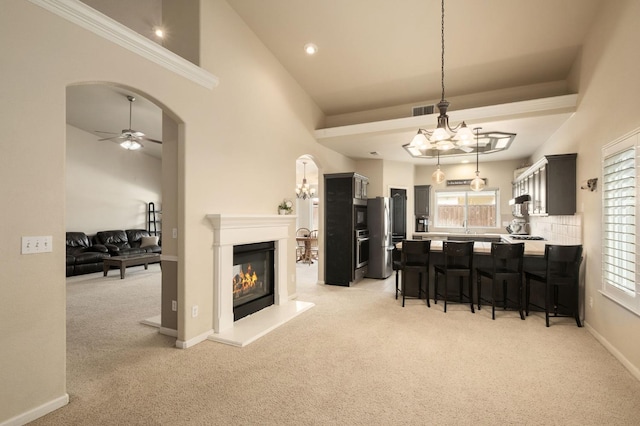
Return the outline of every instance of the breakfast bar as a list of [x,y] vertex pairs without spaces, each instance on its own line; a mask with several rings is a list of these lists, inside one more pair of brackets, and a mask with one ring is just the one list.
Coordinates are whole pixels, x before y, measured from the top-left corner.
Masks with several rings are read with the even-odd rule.
[[[414,235],[416,240],[427,239],[431,240],[430,249],[430,265],[444,263],[442,249],[444,240],[453,241],[474,241],[474,248],[473,268],[490,268],[492,264],[491,247],[492,242],[500,242],[513,244],[524,243],[524,270],[545,270],[544,252],[546,244],[553,244],[553,242],[544,240],[517,240],[508,235],[494,234],[441,234],[432,235],[436,238],[424,238],[428,235]],[[407,273],[407,277],[401,276],[401,280],[407,280],[403,285],[409,297],[416,297],[418,293],[417,278]],[[532,290],[531,297],[531,303],[540,306],[544,306],[544,292],[541,285]],[[434,276],[433,265],[429,269],[430,282],[434,283]],[[429,297],[434,299],[434,287],[430,284]],[[395,244],[397,250],[402,251],[402,242]],[[472,279],[473,286],[475,290],[476,277],[474,272]],[[478,295],[474,293],[474,300],[476,304]],[[483,294],[482,298],[486,298],[489,294]]]

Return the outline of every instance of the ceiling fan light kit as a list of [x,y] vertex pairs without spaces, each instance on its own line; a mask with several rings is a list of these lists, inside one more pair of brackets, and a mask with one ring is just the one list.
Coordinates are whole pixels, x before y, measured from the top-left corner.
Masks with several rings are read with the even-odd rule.
[[[445,98],[444,71],[445,46],[444,35],[444,0],[441,0],[441,7],[441,99],[437,106],[439,112],[436,128],[431,131],[420,127],[410,143],[402,146],[412,157],[421,158],[433,158],[441,154],[450,156],[471,154],[474,150],[473,145],[474,134],[464,121],[454,126],[450,125],[447,113],[450,104]],[[504,136],[504,140],[489,142],[484,143],[483,153],[495,152],[507,149],[516,135],[512,133],[492,132],[481,136],[493,135],[499,133]],[[476,155],[481,144],[476,141]]]
[[[130,95],[126,95],[126,97],[129,102],[129,126],[127,129],[123,129],[118,136],[100,139],[98,140],[101,141],[109,140],[119,144],[123,148],[129,150],[137,150],[144,147],[142,140],[160,144],[162,143],[162,141],[146,137],[145,133],[138,131],[132,129],[132,105],[136,98]],[[102,134],[106,132],[98,132]]]

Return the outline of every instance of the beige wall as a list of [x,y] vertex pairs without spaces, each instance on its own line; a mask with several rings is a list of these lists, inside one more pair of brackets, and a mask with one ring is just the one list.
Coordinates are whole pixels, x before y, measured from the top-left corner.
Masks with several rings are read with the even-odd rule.
[[[640,2],[633,0],[622,0],[608,3],[590,32],[579,62],[575,65],[572,83],[579,94],[577,113],[534,155],[533,161],[545,154],[577,152],[577,182],[597,176],[602,181],[601,164],[601,147],[640,126],[640,56],[635,53],[640,42],[640,28],[637,23],[640,16]],[[601,284],[602,193],[578,190],[577,199],[578,212],[582,214],[584,248],[586,253],[585,278],[585,301],[593,298],[593,308],[586,302],[585,311],[585,322],[595,335],[635,373],[636,377],[640,377],[640,339],[633,337],[640,335],[640,318],[600,294]]]
[[109,229],[147,229],[147,202],[154,202],[159,208],[161,197],[161,160],[144,154],[142,151],[126,151],[116,144],[106,141],[99,142],[94,135],[71,126],[67,125],[65,181],[66,181],[66,216],[65,225],[67,231],[81,231],[90,234]]

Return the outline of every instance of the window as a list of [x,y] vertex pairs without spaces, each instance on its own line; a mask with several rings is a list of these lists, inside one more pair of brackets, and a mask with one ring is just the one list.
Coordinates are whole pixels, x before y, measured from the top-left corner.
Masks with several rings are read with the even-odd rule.
[[602,193],[603,219],[602,230],[602,275],[603,279],[602,290],[604,294],[634,312],[640,314],[640,287],[637,283],[637,267],[639,260],[636,250],[638,243],[638,234],[636,230],[637,211],[638,207],[636,203],[638,187],[637,183],[639,170],[638,151],[640,139],[638,131],[633,133],[602,148],[602,170],[603,174]]
[[498,209],[498,190],[485,190],[480,192],[468,191],[436,191],[435,196],[435,226],[445,228],[493,228],[498,227],[497,219],[499,214]]

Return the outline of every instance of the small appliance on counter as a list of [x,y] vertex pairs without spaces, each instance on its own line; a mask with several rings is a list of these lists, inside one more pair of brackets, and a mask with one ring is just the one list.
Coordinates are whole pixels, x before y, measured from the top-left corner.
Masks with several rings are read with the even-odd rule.
[[506,228],[506,229],[509,234],[520,235],[525,235],[529,234],[528,230],[529,226],[526,219],[518,218],[514,218],[511,222]]
[[429,217],[425,216],[420,216],[416,218],[416,232],[429,232]]

